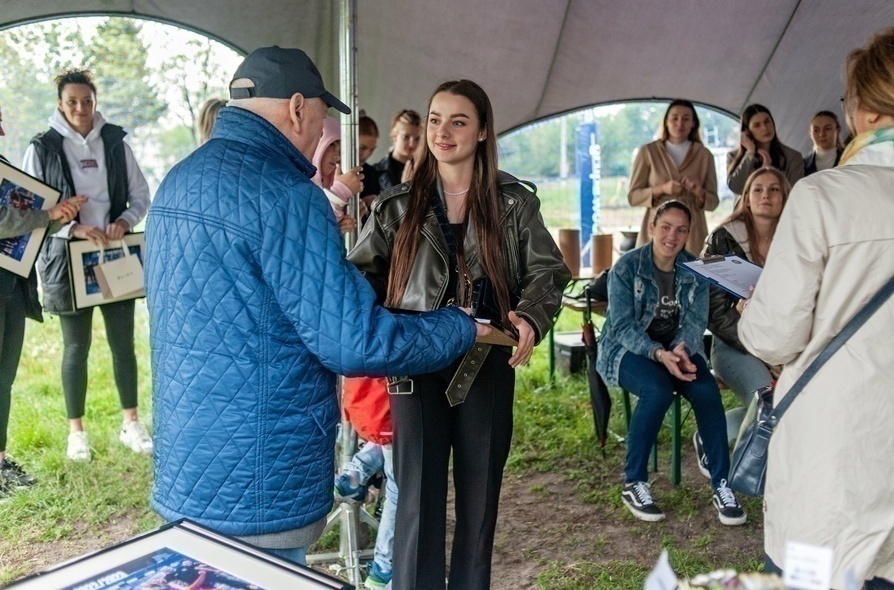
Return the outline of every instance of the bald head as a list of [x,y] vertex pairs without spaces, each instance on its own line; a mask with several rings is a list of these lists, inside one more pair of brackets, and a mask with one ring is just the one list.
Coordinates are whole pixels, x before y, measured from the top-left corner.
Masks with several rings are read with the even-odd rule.
[[247,110],[263,118],[280,131],[307,159],[311,161],[321,136],[328,107],[321,98],[305,98],[301,93],[295,93],[290,99],[264,98],[232,99],[227,105]]

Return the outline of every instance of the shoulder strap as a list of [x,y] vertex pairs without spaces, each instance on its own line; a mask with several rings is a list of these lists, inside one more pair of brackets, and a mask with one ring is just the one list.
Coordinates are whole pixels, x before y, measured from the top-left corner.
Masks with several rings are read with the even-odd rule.
[[835,353],[889,298],[894,292],[894,277],[892,277],[863,308],[826,346],[823,350],[813,361],[780,402],[774,409],[768,420],[774,424],[778,422],[797,396],[820,369]]

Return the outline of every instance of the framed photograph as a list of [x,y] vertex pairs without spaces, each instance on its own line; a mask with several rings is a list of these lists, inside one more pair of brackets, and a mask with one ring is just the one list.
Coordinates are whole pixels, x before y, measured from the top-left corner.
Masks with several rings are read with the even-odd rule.
[[177,589],[256,590],[353,590],[353,586],[341,580],[285,560],[232,538],[219,534],[187,521],[178,521],[115,546],[65,562],[50,569],[6,586],[14,590],[144,590]]
[[[17,209],[47,210],[55,206],[61,195],[59,191],[16,168],[0,161],[0,206],[11,206]],[[32,270],[46,234],[46,228],[41,228],[21,236],[0,240],[0,267],[23,277],[28,277]]]
[[[69,254],[70,274],[72,281],[72,291],[75,309],[82,309],[93,306],[131,299],[145,297],[145,289],[136,291],[117,298],[104,296],[102,290],[95,273],[95,268],[100,262],[101,254],[105,263],[125,256],[123,250],[116,242],[116,246],[103,249],[93,244],[88,240],[70,240],[69,245]],[[128,248],[131,255],[137,255],[141,265],[145,262],[145,244],[142,232],[126,234],[123,239]]]

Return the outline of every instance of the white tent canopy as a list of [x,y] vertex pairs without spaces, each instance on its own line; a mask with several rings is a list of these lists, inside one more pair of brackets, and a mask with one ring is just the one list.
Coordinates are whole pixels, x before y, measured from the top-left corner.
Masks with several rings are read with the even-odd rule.
[[[839,98],[843,93],[841,67],[849,50],[863,44],[872,32],[894,23],[894,3],[889,0],[720,0],[630,0],[624,3],[605,0],[451,0],[442,2],[413,0],[358,0],[358,92],[360,105],[386,130],[392,114],[402,108],[424,109],[429,94],[441,80],[462,77],[479,81],[492,98],[498,131],[505,131],[545,117],[591,105],[646,98],[686,98],[736,114],[752,101],[767,105],[774,114],[782,141],[806,150],[809,117],[819,109],[840,111]],[[333,87],[337,86],[337,2],[294,0],[215,1],[99,0],[23,2],[0,0],[0,27],[64,16],[114,14],[161,20],[207,34],[243,52],[271,44],[304,48],[312,57]]]

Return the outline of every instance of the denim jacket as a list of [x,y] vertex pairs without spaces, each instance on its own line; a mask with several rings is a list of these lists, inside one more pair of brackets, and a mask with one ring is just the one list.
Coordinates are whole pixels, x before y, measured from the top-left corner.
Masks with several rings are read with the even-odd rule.
[[[622,359],[628,352],[646,357],[663,346],[649,337],[647,330],[655,315],[659,297],[659,288],[653,272],[652,245],[649,243],[624,255],[611,269],[608,279],[609,305],[600,338],[597,363],[597,369],[608,385],[617,386],[619,367]],[[678,330],[671,344],[671,349],[684,342],[690,357],[697,354],[705,357],[703,339],[708,320],[709,298],[709,284],[697,278],[695,274],[684,270],[678,270],[675,281],[676,297],[681,305]],[[676,262],[686,262],[696,259],[684,250],[677,255]]]

